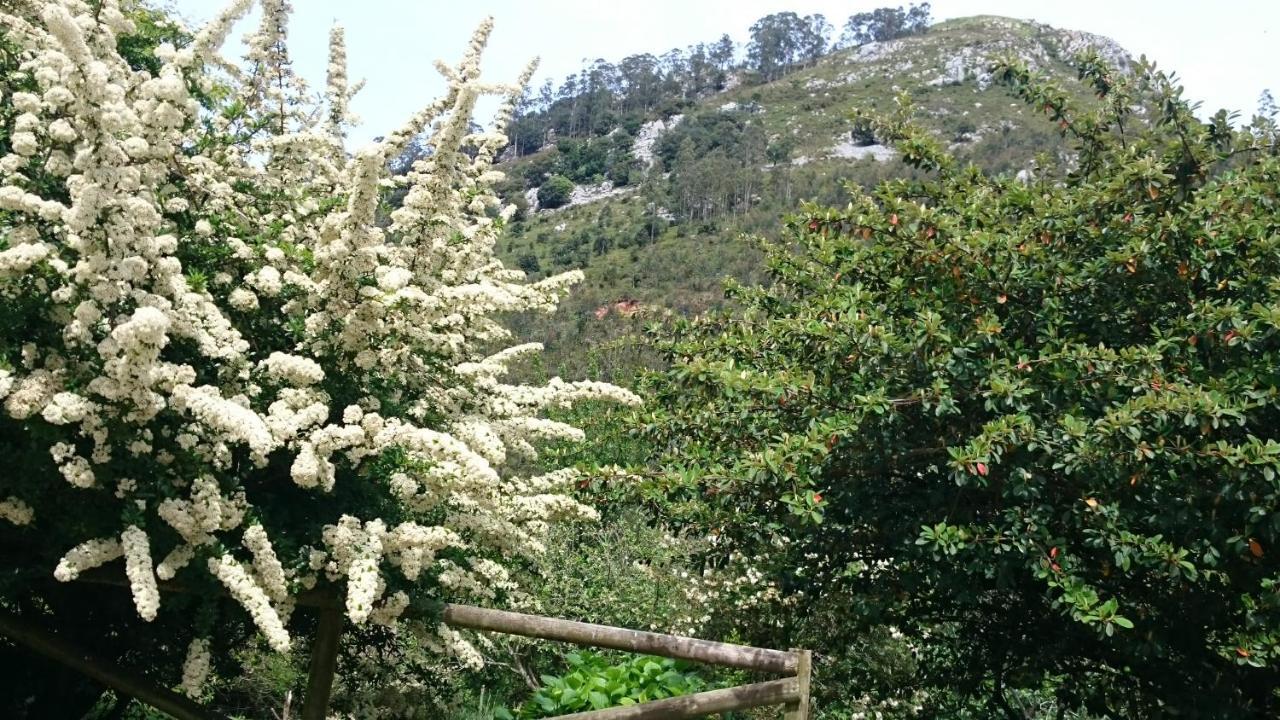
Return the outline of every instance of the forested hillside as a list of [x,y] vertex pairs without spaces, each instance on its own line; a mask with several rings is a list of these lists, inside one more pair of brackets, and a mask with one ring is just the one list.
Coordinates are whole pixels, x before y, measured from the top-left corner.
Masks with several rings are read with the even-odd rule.
[[742,53],[734,54],[729,38],[664,55],[631,57],[614,64],[598,61],[553,92],[549,84],[525,99],[510,132],[512,142],[500,166],[509,176],[502,193],[520,208],[499,251],[506,260],[538,276],[581,267],[588,279],[550,321],[536,319],[528,331],[549,343],[549,362],[574,364],[587,358],[573,348],[590,343],[601,354],[624,352],[603,339],[622,337],[645,316],[701,311],[722,301],[722,279],[758,280],[763,266],[755,238],[776,236],[779,218],[804,201],[838,203],[848,181],[866,187],[886,178],[914,176],[912,170],[853,118],[855,114],[895,111],[903,101],[913,104],[916,117],[961,160],[996,173],[1035,173],[1037,163],[1058,164],[1068,156],[1061,134],[992,81],[989,66],[1000,57],[1019,57],[1061,83],[1065,94],[1088,104],[1092,98],[1074,83],[1073,55],[1094,47],[1124,72],[1131,62],[1124,50],[1105,38],[1007,18],[977,17],[927,25],[928,5],[854,15],[833,45],[827,20],[784,13],[760,19]]

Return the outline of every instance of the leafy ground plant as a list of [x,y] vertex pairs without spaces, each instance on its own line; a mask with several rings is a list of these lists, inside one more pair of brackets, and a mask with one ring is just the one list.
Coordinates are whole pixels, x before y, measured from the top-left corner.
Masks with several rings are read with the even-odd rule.
[[626,706],[698,692],[709,685],[694,666],[671,659],[641,656],[619,661],[595,652],[583,651],[566,654],[568,671],[562,676],[542,675],[543,685],[532,697],[513,712],[504,709],[495,714],[496,720],[523,720],[527,718],[541,718],[618,706]]

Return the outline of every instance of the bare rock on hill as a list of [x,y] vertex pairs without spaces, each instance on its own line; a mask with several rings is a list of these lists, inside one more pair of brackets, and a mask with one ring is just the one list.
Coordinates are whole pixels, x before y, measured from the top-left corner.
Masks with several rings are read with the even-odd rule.
[[653,166],[653,149],[656,143],[663,133],[679,124],[684,115],[677,114],[665,119],[657,119],[643,124],[640,128],[632,148],[632,155],[647,167]]

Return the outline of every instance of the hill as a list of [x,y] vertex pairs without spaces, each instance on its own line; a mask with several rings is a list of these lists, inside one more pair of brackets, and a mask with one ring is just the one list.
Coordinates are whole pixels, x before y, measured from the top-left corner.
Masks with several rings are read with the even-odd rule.
[[[757,280],[761,265],[753,236],[772,237],[780,226],[779,217],[805,201],[841,205],[846,181],[865,186],[912,173],[892,152],[855,126],[854,111],[889,111],[900,93],[910,97],[918,121],[947,142],[958,158],[993,173],[1032,172],[1039,153],[1065,160],[1067,149],[1052,123],[993,82],[987,69],[996,57],[1016,54],[1083,103],[1094,101],[1075,80],[1074,56],[1092,48],[1119,70],[1130,67],[1129,53],[1108,38],[1009,18],[982,16],[936,23],[923,34],[842,49],[768,83],[744,68],[728,76],[724,89],[654,112],[641,124],[619,125],[586,138],[550,138],[538,152],[505,161],[506,195],[522,207],[499,249],[505,260],[538,276],[582,267],[587,279],[552,318],[520,318],[521,329],[546,340],[555,372],[610,371],[645,361],[643,349],[625,342],[642,319],[669,312],[698,312],[722,301],[722,279]],[[563,183],[559,199],[544,189],[552,181]],[[564,205],[540,209],[539,196]],[[560,174],[577,176],[572,191]]]

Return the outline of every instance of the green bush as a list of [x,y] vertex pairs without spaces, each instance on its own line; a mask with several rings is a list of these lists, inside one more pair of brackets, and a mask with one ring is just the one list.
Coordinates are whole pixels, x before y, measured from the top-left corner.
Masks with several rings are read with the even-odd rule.
[[561,207],[568,203],[575,184],[563,175],[552,175],[542,184],[538,191],[537,196],[540,208],[549,209]]
[[541,267],[537,255],[527,252],[521,254],[518,258],[516,264],[520,269],[529,274],[535,274],[541,271]]

